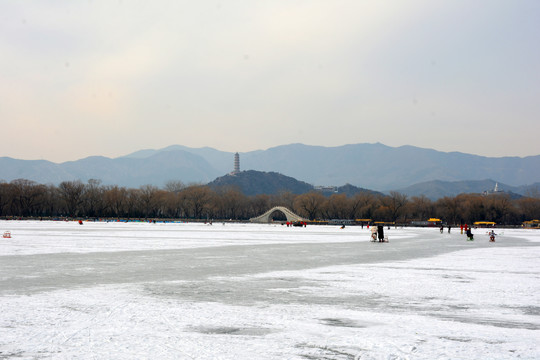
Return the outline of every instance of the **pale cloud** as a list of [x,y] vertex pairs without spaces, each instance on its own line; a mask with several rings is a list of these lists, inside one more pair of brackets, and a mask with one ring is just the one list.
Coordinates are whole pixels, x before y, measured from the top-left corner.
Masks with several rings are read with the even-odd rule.
[[[518,143],[517,139],[533,135],[517,133],[516,128],[538,127],[540,80],[540,51],[535,43],[540,32],[540,8],[534,0],[513,3],[502,1],[338,1],[123,1],[2,2],[0,10],[0,115],[7,131],[15,135],[0,146],[0,156],[70,160],[91,155],[119,156],[142,148],[159,148],[174,144],[209,146],[228,151],[247,151],[294,142],[331,146],[351,143],[379,141],[394,146],[406,144],[495,156],[537,154],[540,150],[532,138]],[[513,146],[493,148],[490,140],[474,143],[461,140],[463,129],[480,132],[497,123],[490,137],[512,142]],[[48,141],[37,138],[46,134]]]

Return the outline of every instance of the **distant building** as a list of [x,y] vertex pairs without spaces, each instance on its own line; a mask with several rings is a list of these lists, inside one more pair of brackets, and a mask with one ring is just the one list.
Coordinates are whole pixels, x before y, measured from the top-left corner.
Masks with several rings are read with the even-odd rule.
[[324,192],[330,192],[337,193],[338,191],[338,187],[336,186],[316,186],[313,188],[317,191]]
[[235,175],[239,173],[240,173],[240,163],[239,154],[237,151],[234,156],[234,169],[232,173],[231,171],[231,175]]
[[498,182],[496,182],[496,183],[493,190],[488,190],[483,192],[483,195],[488,195],[500,193],[504,193],[506,191],[499,189]]

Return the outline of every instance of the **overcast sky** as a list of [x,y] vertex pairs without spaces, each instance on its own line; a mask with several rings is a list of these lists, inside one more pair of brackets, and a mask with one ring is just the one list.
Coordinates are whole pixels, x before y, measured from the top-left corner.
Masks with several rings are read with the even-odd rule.
[[524,156],[540,154],[540,0],[397,0],[393,1],[333,0],[129,1],[4,1],[0,2],[0,114],[1,128],[0,155],[23,159],[44,159],[60,162],[98,155],[117,157],[145,148],[159,149],[174,144],[243,152],[292,143],[328,146],[380,142],[390,146],[411,145],[443,151],[457,151],[488,156]]

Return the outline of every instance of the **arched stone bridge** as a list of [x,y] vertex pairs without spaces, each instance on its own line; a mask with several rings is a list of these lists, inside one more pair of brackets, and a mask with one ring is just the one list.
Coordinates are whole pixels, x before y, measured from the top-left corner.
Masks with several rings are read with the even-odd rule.
[[268,223],[272,220],[271,216],[274,212],[278,211],[282,213],[286,216],[287,221],[291,222],[302,221],[307,221],[307,220],[297,215],[287,208],[282,206],[276,206],[259,216],[250,219],[251,222],[260,223]]

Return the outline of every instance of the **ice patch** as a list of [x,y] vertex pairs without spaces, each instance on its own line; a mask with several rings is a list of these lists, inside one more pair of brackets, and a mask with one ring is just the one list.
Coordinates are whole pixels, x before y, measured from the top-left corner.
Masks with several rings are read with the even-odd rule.
[[[280,227],[234,226],[227,232],[208,231],[210,227],[186,228],[194,239],[184,249],[175,226],[136,225],[116,230],[84,225],[68,232],[63,224],[22,223],[13,231],[15,243],[1,250],[0,265],[2,271],[0,305],[0,358],[119,359],[147,358],[178,359],[537,359],[540,324],[540,247],[534,242],[513,241],[518,236],[530,240],[531,232],[514,230],[511,236],[490,244],[480,236],[472,245],[458,235],[435,234],[426,229],[396,229],[388,244],[372,244],[359,228],[345,235],[345,241],[365,236],[364,242],[345,247],[366,255],[354,263],[342,249],[341,231],[323,227],[302,232]],[[265,250],[250,264],[254,252],[248,252],[255,243]],[[457,251],[442,254],[438,252],[443,243],[455,247]],[[424,251],[416,258],[405,252],[418,245]],[[130,231],[144,233],[144,237],[130,236],[113,237]],[[52,235],[42,239],[41,234],[55,232],[63,237],[58,243]],[[239,245],[224,252],[218,249],[229,242]],[[381,254],[397,254],[397,260],[380,258]],[[191,244],[209,251],[189,252]],[[304,258],[289,253],[283,249],[299,250]],[[17,240],[17,234],[25,234],[27,242]],[[82,240],[83,252],[73,256]],[[13,257],[17,249],[28,254]],[[300,244],[291,248],[281,244]]]

